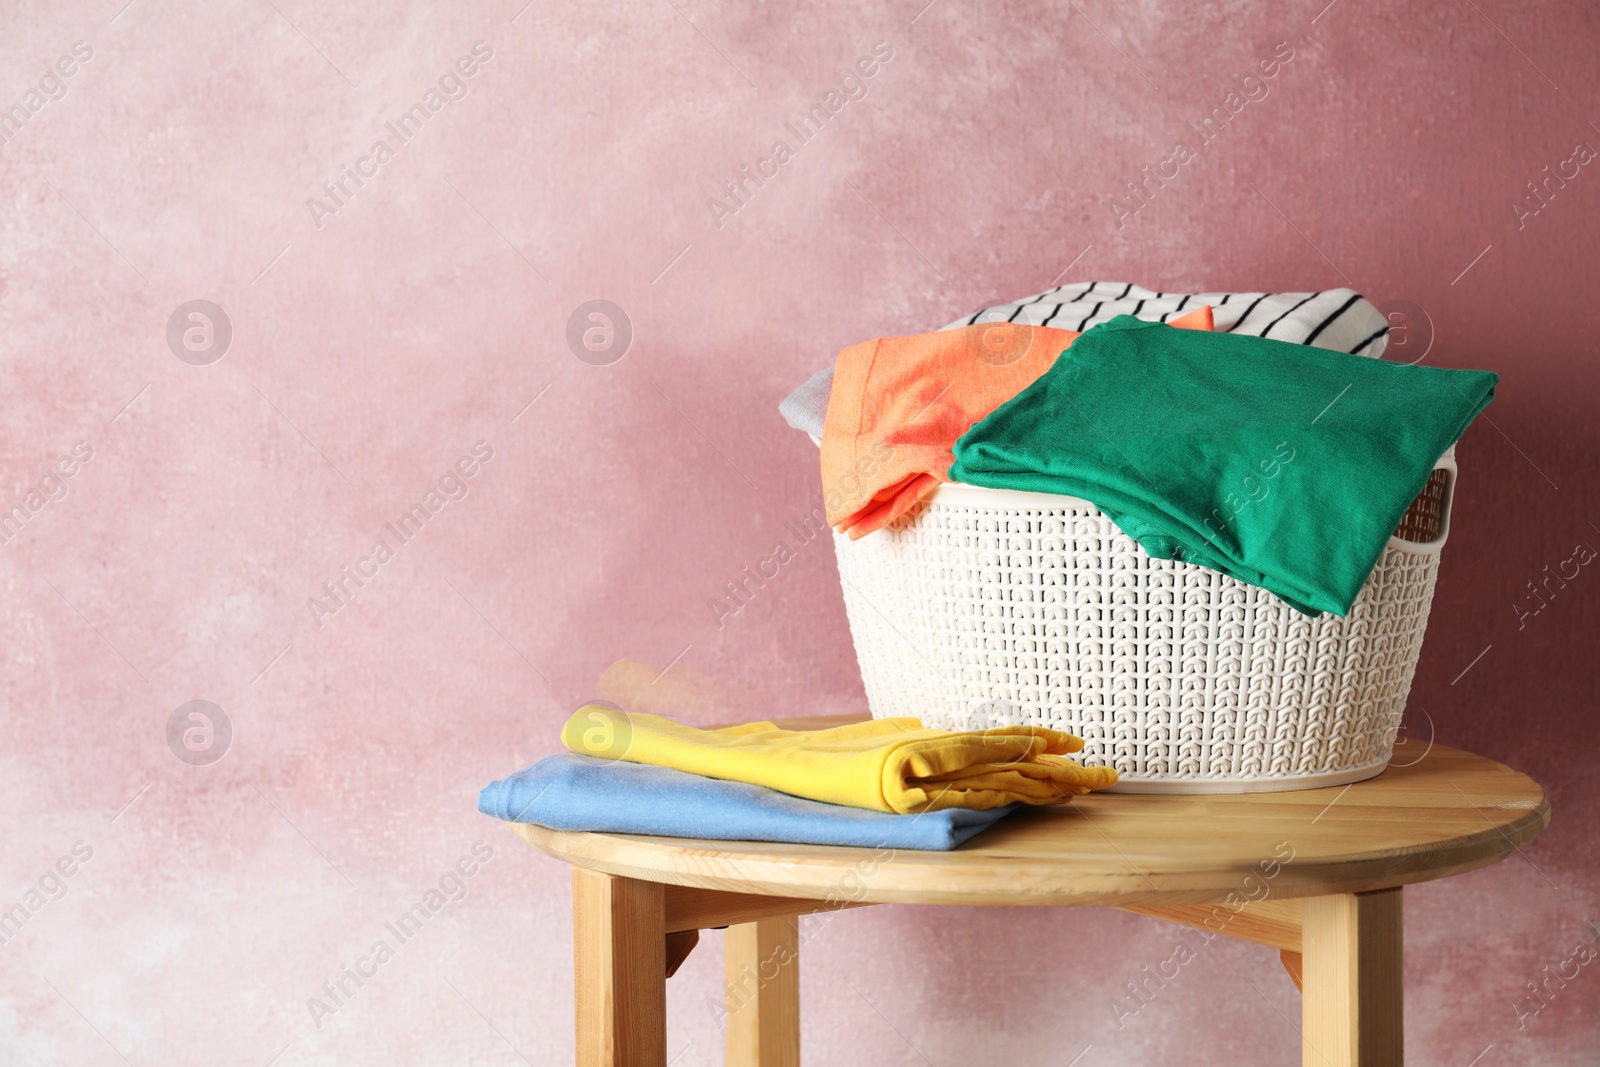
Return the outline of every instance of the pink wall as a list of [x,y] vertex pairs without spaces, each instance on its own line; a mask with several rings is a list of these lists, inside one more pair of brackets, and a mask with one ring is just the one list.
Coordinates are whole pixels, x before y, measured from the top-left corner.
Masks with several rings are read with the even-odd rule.
[[[1595,8],[1501,0],[1455,5],[1033,5],[921,0],[767,6],[688,0],[627,5],[216,3],[8,4],[0,22],[0,104],[18,103],[79,40],[93,50],[0,148],[1,505],[24,504],[47,464],[93,449],[0,551],[2,906],[45,884],[22,931],[0,946],[0,1059],[9,1064],[197,1064],[559,1063],[572,1055],[567,874],[473,810],[478,787],[556,747],[556,726],[618,657],[677,663],[748,687],[755,712],[839,712],[863,706],[830,551],[820,541],[720,630],[706,601],[817,502],[815,449],[775,416],[778,399],[846,342],[937,326],[990,300],[1039,291],[1082,252],[1068,279],[1117,278],[1166,289],[1353,287],[1424,308],[1437,332],[1427,362],[1500,371],[1499,398],[1462,444],[1459,504],[1409,722],[1538,776],[1555,800],[1552,829],[1521,860],[1408,892],[1408,1051],[1417,1065],[1593,1064],[1600,1041],[1600,976],[1589,966],[1520,1030],[1514,1005],[1599,922],[1594,642],[1600,581],[1586,570],[1535,615],[1525,586],[1583,542],[1600,546],[1596,258],[1600,170],[1586,164],[1534,214],[1510,207],[1531,180],[1600,141]],[[807,949],[804,986],[808,1064],[1014,1063],[1079,1064],[1294,1062],[1297,997],[1268,950],[1220,944],[1120,1031],[1107,1005],[1123,978],[1171,952],[1167,928],[1119,913],[884,908],[839,916]],[[306,1003],[481,840],[494,849],[452,903],[318,1029]],[[1147,207],[1118,228],[1111,200],[1283,41],[1294,58]],[[335,614],[306,607],[481,440],[493,458]],[[671,982],[671,1049],[681,1067],[718,1063],[716,938]],[[569,312],[595,297],[622,305],[637,335],[620,363],[581,363],[563,340]],[[234,730],[228,754],[207,767],[175,759],[165,732],[174,709],[195,698],[220,705]],[[221,361],[192,366],[167,345],[168,317],[196,298],[224,308],[234,335]],[[814,140],[801,146],[783,128],[884,41],[894,54]],[[450,103],[403,145],[387,129],[480,40],[493,49]],[[706,199],[784,139],[793,155],[747,205],[717,220]],[[396,149],[335,213],[306,206],[382,137]]]

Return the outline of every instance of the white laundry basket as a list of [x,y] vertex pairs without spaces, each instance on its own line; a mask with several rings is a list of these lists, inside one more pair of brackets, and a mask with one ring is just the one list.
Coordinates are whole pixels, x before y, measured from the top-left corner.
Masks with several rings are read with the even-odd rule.
[[1390,757],[1421,647],[1449,518],[1456,469],[1453,452],[1447,453],[1388,544],[1347,617],[1302,615],[1265,590],[1195,565],[1152,558],[1089,502],[1070,497],[946,484],[922,508],[857,542],[834,535],[847,615],[873,716],[912,716],[931,727],[978,730],[992,725],[1035,724],[1066,730],[1086,740],[1080,762],[1117,768],[1120,791],[1183,793],[1276,791],[1344,784],[1379,774]]

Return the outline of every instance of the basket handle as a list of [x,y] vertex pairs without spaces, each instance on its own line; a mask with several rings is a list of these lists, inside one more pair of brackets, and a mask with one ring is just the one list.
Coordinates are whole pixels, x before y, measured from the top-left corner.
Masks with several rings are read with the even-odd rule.
[[1448,538],[1453,510],[1453,499],[1458,470],[1453,447],[1437,461],[1434,469],[1449,472],[1440,500],[1440,520],[1433,540],[1425,542],[1410,541],[1391,534],[1389,547],[1414,554],[1438,554]]

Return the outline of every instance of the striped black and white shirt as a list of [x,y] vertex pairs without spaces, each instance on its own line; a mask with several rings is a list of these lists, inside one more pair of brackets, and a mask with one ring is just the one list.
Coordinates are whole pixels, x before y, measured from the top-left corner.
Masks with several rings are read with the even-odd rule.
[[1064,285],[1010,304],[994,305],[943,327],[951,330],[979,322],[1009,321],[1081,332],[1123,314],[1150,321],[1165,321],[1204,304],[1212,305],[1215,329],[1375,357],[1384,351],[1388,325],[1382,314],[1360,294],[1345,288],[1309,293],[1222,293],[1180,294],[1156,292],[1123,282],[1086,282]]

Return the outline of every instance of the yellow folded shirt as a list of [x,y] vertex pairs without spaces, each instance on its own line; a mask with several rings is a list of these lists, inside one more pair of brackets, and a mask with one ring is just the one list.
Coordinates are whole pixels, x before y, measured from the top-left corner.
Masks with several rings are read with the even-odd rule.
[[976,733],[926,729],[914,718],[878,719],[820,731],[789,731],[766,721],[707,731],[657,716],[589,704],[574,713],[562,730],[562,742],[575,753],[646,763],[725,780],[749,783],[818,801],[902,814],[953,808],[984,810],[1016,802],[1038,805],[1057,803],[1116,782],[1118,773],[1111,767],[1086,768],[1061,756],[1082,749],[1083,740],[1063,732],[1035,726],[998,727]]

